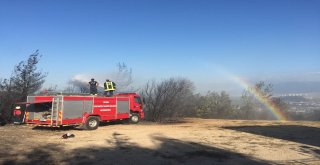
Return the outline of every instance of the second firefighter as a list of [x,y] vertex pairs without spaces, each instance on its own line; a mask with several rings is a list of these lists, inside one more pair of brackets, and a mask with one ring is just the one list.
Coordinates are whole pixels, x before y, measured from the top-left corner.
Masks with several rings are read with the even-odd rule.
[[107,78],[105,84],[104,82],[105,96],[110,97],[114,96],[113,95],[113,93],[116,89],[116,84],[108,79]]

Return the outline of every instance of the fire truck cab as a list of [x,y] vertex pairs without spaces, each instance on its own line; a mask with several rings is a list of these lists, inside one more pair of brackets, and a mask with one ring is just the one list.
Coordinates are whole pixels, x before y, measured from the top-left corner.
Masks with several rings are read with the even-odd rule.
[[25,104],[25,123],[32,124],[56,127],[57,126],[78,125],[82,125],[84,129],[91,130],[97,129],[100,122],[120,120],[128,120],[132,123],[137,123],[144,118],[143,104],[139,95],[135,93],[120,93],[122,94],[117,94],[112,97],[96,96],[67,95],[45,96],[28,96],[27,101],[18,104]]

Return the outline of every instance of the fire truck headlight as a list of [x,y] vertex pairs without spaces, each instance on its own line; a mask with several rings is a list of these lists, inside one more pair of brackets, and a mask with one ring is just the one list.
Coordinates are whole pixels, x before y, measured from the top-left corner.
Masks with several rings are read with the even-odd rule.
[[21,107],[20,106],[16,106],[15,109],[21,109]]

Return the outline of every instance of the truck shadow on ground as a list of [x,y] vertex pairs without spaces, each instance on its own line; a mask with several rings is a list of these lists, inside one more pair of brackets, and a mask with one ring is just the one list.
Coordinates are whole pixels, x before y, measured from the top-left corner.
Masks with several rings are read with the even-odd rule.
[[237,126],[228,127],[224,127],[222,128],[229,129],[244,132],[254,134],[270,137],[275,138],[286,140],[299,143],[320,147],[320,128],[314,127],[305,126],[293,125],[280,125],[278,126],[243,126],[235,127]]
[[[197,143],[168,138],[157,135],[152,136],[153,143],[158,144],[156,149],[145,148],[141,147],[137,144],[129,142],[131,140],[125,135],[114,132],[112,139],[106,139],[106,143],[113,147],[99,147],[99,146],[83,148],[78,148],[71,150],[66,149],[64,145],[48,144],[44,146],[39,146],[35,147],[29,152],[16,154],[8,152],[1,152],[4,156],[5,160],[1,163],[5,165],[24,164],[81,164],[85,165],[92,164],[114,164],[118,165],[137,164],[202,164],[262,164],[268,164],[268,163],[260,160],[256,160],[248,156],[218,148],[204,145]],[[8,147],[5,149],[11,151]],[[17,159],[18,154],[20,159]]]
[[[35,126],[31,129],[33,130],[48,131],[58,131],[75,130],[84,130],[84,128],[79,125],[75,125],[73,126],[60,126],[62,127],[58,126],[57,127],[43,126]],[[115,121],[105,122],[101,122],[99,125],[99,127],[101,127],[113,125],[122,125],[120,124],[124,125],[131,124],[127,121],[123,120],[121,121]]]
[[[78,131],[84,130],[84,128],[80,126],[76,125],[74,126],[66,126],[58,127],[60,126],[55,127],[43,126],[35,126],[31,129],[33,130],[48,131],[57,131],[80,130]],[[131,124],[130,122],[125,120],[120,120],[122,121],[116,121],[104,122],[100,122],[99,127],[105,127],[115,125],[127,125]],[[152,123],[149,122],[141,122],[138,124],[143,125],[147,125]]]
[[48,131],[59,131],[74,130],[80,130],[80,131],[84,129],[78,126],[71,126],[55,127],[50,127],[40,126],[36,126],[31,129],[33,130]]
[[[35,126],[32,128],[33,130],[48,131],[58,131],[75,130],[84,130],[84,128],[78,125],[74,125],[76,126],[64,126],[58,127],[60,126],[55,127],[43,126]],[[132,125],[129,120],[118,120],[116,121],[100,122],[99,127],[102,127],[114,125]],[[166,125],[167,124],[173,125],[174,124],[178,124],[187,123],[186,121],[180,120],[174,120],[170,121],[165,121],[160,124]],[[155,125],[156,123],[148,121],[141,121],[140,120],[139,125]]]

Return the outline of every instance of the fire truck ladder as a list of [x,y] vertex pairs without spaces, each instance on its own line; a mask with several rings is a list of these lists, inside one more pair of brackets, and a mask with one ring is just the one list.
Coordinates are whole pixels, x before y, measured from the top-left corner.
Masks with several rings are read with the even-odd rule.
[[55,126],[59,126],[58,125],[58,116],[59,116],[58,114],[61,108],[61,99],[57,97],[54,97],[52,101],[52,105],[51,120],[51,126],[54,126],[53,120],[54,121],[55,119]]

